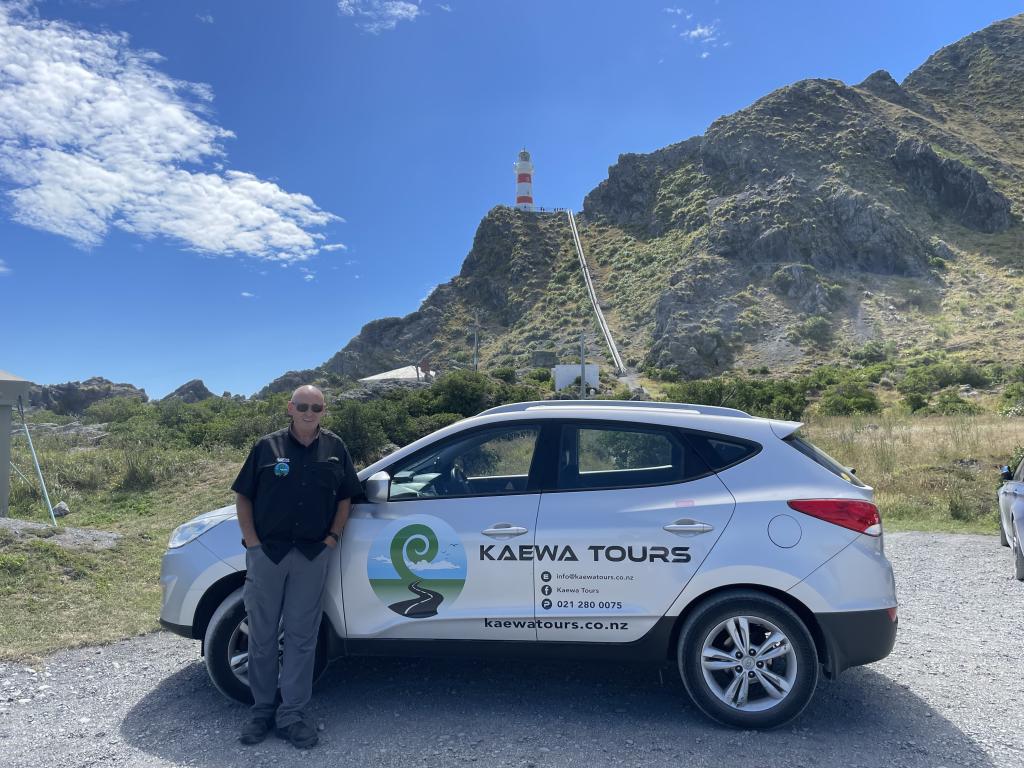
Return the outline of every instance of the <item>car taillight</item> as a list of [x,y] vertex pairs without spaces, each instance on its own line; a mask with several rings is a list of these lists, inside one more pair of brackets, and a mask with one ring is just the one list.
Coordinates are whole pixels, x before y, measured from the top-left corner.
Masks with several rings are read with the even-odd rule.
[[788,506],[795,510],[843,527],[872,536],[879,536],[882,532],[881,520],[876,505],[866,501],[845,499],[799,499],[788,501]]

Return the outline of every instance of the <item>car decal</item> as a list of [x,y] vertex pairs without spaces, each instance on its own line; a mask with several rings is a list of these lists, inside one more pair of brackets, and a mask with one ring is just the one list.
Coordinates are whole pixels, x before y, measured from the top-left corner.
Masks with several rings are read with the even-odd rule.
[[384,529],[368,549],[367,574],[372,591],[393,612],[406,618],[417,619],[429,618],[450,607],[459,596],[467,578],[467,561],[464,546],[453,529],[443,520],[428,515],[413,515],[395,521]]

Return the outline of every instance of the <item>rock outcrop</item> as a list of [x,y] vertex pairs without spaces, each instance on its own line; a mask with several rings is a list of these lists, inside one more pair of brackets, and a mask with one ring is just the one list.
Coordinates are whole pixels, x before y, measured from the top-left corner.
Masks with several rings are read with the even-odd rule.
[[135,397],[147,403],[148,397],[144,390],[127,383],[115,383],[101,377],[93,377],[81,382],[70,382],[53,385],[34,385],[30,387],[29,396],[30,405],[45,408],[61,415],[79,415],[90,405],[101,400],[116,397]]
[[193,403],[214,397],[216,397],[205,385],[201,379],[193,379],[182,385],[166,396],[163,400],[170,400],[175,399],[180,400],[186,403]]

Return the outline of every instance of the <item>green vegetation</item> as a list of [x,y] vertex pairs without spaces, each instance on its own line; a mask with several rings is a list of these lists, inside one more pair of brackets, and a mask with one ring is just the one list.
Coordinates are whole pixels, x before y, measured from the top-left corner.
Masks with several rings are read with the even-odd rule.
[[[253,440],[286,424],[285,394],[258,401],[213,399],[194,404],[106,400],[89,407],[82,420],[104,425],[109,434],[97,445],[85,445],[71,437],[39,433],[35,440],[53,502],[66,501],[74,513],[63,524],[112,531],[123,537],[113,550],[67,549],[56,542],[50,529],[19,536],[0,528],[0,658],[28,658],[64,647],[108,641],[155,629],[159,608],[158,565],[171,530],[195,515],[233,502],[230,484]],[[807,435],[875,488],[886,527],[973,532],[995,532],[996,466],[1021,459],[1024,449],[1003,416],[980,413],[980,406],[960,393],[959,385],[1003,386],[1003,395],[987,394],[990,410],[1024,406],[1024,366],[974,365],[949,355],[921,354],[897,363],[886,346],[869,344],[853,352],[857,366],[821,366],[809,375],[774,380],[765,368],[752,375],[681,382],[677,371],[663,371],[668,382],[656,386],[667,399],[737,407],[759,415],[807,421]],[[427,389],[393,391],[378,399],[366,401],[330,397],[326,425],[343,436],[358,464],[365,465],[396,445],[402,445],[464,417],[505,402],[539,399],[550,393],[550,373],[540,368],[519,377],[521,384],[464,370],[443,377]],[[12,517],[39,522],[48,520],[39,490],[16,476],[11,489]],[[15,439],[14,462],[25,471],[32,466],[23,440]],[[600,455],[630,457],[632,445],[598,446]],[[511,461],[519,455],[512,445],[494,447],[496,460]],[[55,421],[50,414],[35,414],[33,421]],[[611,386],[602,396],[626,396]],[[922,399],[919,408],[907,407],[911,397]]]

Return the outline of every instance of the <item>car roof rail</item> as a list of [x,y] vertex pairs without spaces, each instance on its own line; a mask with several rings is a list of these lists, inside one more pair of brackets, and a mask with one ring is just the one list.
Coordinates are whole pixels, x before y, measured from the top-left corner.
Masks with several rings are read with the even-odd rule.
[[698,414],[744,418],[755,418],[748,413],[737,409],[725,407],[683,403],[646,401],[598,400],[547,400],[507,404],[480,412],[480,416],[548,408],[620,408],[690,412]]

